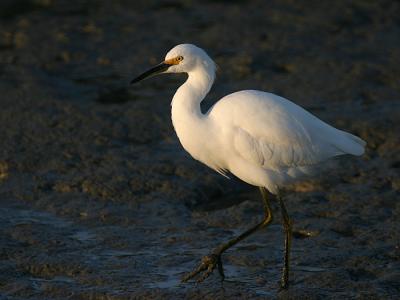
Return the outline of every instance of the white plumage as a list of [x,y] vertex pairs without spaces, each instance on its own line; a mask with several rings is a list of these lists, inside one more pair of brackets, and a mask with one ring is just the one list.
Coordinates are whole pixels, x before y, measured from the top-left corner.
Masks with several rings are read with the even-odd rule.
[[198,281],[202,281],[209,276],[217,266],[222,279],[224,275],[221,256],[225,251],[254,232],[272,223],[272,217],[267,190],[276,195],[281,209],[283,226],[285,231],[285,251],[281,287],[287,288],[289,281],[289,262],[292,232],[292,224],[279,190],[287,184],[302,178],[327,159],[344,154],[362,155],[366,144],[363,140],[351,134],[332,127],[297,105],[284,98],[265,92],[250,90],[233,93],[221,99],[205,114],[201,113],[200,104],[212,86],[215,76],[215,64],[203,50],[191,44],[183,44],[175,47],[166,54],[165,61],[139,76],[131,82],[135,83],[156,73],[177,73],[184,72],[188,74],[188,79],[176,92],[171,103],[173,124],[181,144],[193,157],[225,176],[229,172],[248,183],[260,187],[264,205],[264,216],[263,220],[240,235],[217,247],[208,255],[204,257],[198,267],[184,277],[182,281],[187,281],[202,273]]
[[188,72],[188,79],[177,91],[172,102],[172,120],[179,139],[185,149],[196,159],[222,174],[228,171],[247,183],[257,186],[265,187],[275,195],[279,188],[301,178],[312,170],[314,166],[332,157],[345,154],[360,155],[364,153],[365,142],[352,134],[339,130],[327,124],[291,101],[273,94],[254,90],[240,91],[226,96],[220,100],[205,114],[201,114],[200,103],[208,92],[215,77],[215,64],[202,49],[190,44],[183,44],[175,47],[166,55],[166,62],[180,55],[184,58],[179,64],[170,66],[166,72]]

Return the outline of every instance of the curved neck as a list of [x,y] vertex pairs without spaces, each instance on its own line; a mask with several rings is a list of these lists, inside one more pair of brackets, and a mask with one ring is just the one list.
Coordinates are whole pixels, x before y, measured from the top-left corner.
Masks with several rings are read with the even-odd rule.
[[188,72],[188,78],[184,84],[178,88],[171,103],[172,109],[172,119],[174,127],[179,137],[179,127],[189,125],[194,122],[201,120],[205,116],[201,113],[200,104],[201,102],[209,91],[213,83],[215,77],[214,70],[208,70],[204,67],[201,66],[190,72]]

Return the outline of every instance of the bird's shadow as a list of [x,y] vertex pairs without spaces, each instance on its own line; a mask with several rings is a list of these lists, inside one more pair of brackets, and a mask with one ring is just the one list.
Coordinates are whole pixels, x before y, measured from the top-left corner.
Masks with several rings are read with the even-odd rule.
[[249,200],[257,200],[259,196],[258,190],[251,186],[242,182],[236,178],[232,178],[229,182],[222,185],[211,188],[204,189],[204,196],[195,202],[190,205],[190,209],[196,211],[211,211],[227,209],[227,208],[238,205],[243,202]]

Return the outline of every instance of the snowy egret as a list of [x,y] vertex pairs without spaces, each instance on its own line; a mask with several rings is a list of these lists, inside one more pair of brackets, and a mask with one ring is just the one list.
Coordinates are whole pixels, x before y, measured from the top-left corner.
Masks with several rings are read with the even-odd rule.
[[330,126],[291,101],[270,93],[253,90],[246,90],[233,93],[222,98],[203,115],[199,105],[210,89],[215,78],[216,65],[203,49],[191,44],[181,44],[176,46],[167,53],[164,61],[131,81],[131,83],[136,83],[152,75],[163,73],[187,73],[188,77],[184,84],[179,87],[171,101],[173,126],[183,147],[192,157],[225,176],[230,173],[249,184],[259,187],[264,205],[264,217],[262,221],[240,235],[214,249],[210,254],[204,257],[199,265],[181,280],[185,282],[199,275],[198,282],[204,281],[217,267],[223,281],[224,275],[221,257],[223,252],[259,229],[265,227],[273,221],[269,202],[270,194],[275,194],[280,207],[285,235],[285,247],[281,288],[287,288],[289,279],[289,259],[292,231],[292,224],[282,198],[281,188],[312,173],[315,166],[332,157],[348,154],[360,156],[364,153],[365,141],[356,136]]

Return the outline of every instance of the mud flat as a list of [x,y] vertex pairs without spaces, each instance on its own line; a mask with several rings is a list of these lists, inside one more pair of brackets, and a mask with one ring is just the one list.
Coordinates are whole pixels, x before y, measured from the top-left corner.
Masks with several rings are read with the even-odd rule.
[[[399,191],[400,145],[399,141],[400,99],[400,5],[394,1],[343,1],[307,2],[307,6],[295,1],[207,1],[202,4],[185,1],[87,1],[15,0],[0,3],[0,299],[232,299],[319,299],[323,298],[394,299],[400,295],[400,210]],[[204,110],[221,96],[240,89],[261,89],[282,95],[309,109],[324,120],[359,135],[368,142],[367,154],[359,159],[345,158],[336,162],[337,166],[310,182],[292,187],[287,191],[288,207],[296,228],[316,232],[311,238],[295,238],[293,245],[291,288],[285,292],[277,291],[282,263],[283,237],[279,218],[265,231],[256,234],[225,254],[226,281],[222,288],[217,273],[200,285],[178,283],[181,276],[195,266],[212,247],[246,229],[261,216],[261,202],[256,190],[234,180],[229,181],[189,158],[179,145],[170,121],[169,101],[184,76],[171,76],[150,80],[136,87],[128,87],[129,80],[150,65],[158,62],[169,48],[181,42],[192,42],[208,50],[220,67],[216,84],[204,105]]]

